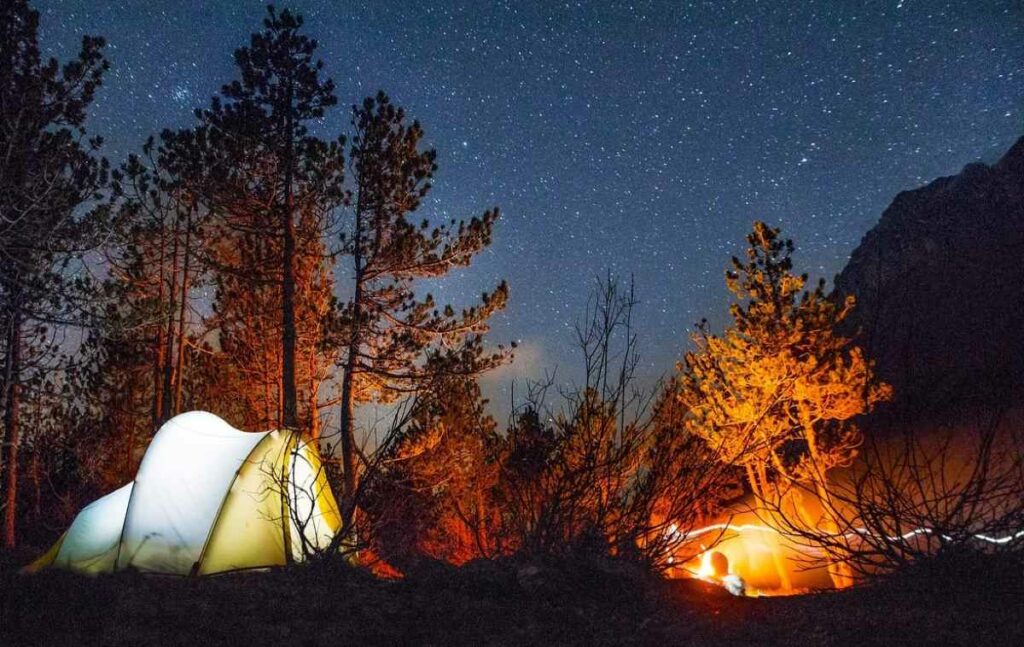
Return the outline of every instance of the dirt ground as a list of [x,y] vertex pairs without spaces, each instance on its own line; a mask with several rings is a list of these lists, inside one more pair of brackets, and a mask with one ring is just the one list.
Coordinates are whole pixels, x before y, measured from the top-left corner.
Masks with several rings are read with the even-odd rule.
[[313,566],[269,572],[240,574],[194,579],[145,576],[130,572],[90,579],[56,571],[30,576],[16,575],[24,555],[0,554],[0,645],[110,645],[368,645],[524,645],[549,644],[622,645],[894,645],[903,644],[1024,645],[1024,573],[1018,560],[988,558],[953,561],[852,590],[778,598],[735,598],[712,585],[690,580],[662,580],[610,564],[558,565],[476,563],[457,569],[434,563],[401,580],[383,581],[350,567]]

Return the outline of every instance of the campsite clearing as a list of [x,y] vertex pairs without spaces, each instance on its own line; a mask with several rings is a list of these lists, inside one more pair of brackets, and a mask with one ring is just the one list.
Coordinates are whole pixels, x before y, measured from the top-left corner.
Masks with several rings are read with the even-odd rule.
[[993,558],[970,564],[948,564],[860,589],[783,598],[736,598],[711,585],[693,580],[660,580],[579,568],[569,571],[540,570],[544,585],[525,588],[517,582],[517,566],[477,562],[458,569],[436,564],[402,580],[384,582],[351,567],[311,566],[201,578],[172,578],[125,572],[91,578],[60,571],[18,576],[12,554],[0,554],[0,645],[204,645],[269,644],[324,645],[344,643],[375,644],[653,644],[791,644],[796,638],[807,645],[971,644],[996,645],[1024,644],[1024,629],[1018,619],[1024,611],[1024,586],[1019,564]]

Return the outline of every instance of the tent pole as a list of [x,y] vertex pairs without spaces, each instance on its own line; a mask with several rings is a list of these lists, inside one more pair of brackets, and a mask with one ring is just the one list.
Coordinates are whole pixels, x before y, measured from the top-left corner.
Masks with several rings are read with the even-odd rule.
[[[131,505],[137,485],[137,481],[133,478],[132,483],[132,487],[126,507],[124,517],[122,520],[122,527],[118,537],[117,549],[111,572],[116,572],[118,569],[125,528],[127,523],[127,519],[131,510]],[[139,469],[141,469],[141,465],[140,463]],[[145,460],[145,455],[142,459]],[[136,475],[138,474],[138,469]]]
[[211,539],[220,519],[224,507],[234,485],[243,467],[250,463],[252,456],[256,451],[268,438],[272,436],[273,432],[266,432],[264,436],[257,442],[249,452],[236,470],[230,481],[208,531],[199,555],[190,570],[189,576],[198,576],[204,558]]

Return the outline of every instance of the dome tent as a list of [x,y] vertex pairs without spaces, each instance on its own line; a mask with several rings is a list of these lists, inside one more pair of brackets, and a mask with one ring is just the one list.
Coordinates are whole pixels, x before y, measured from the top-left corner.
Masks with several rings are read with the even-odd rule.
[[51,549],[27,568],[30,573],[51,566],[95,574],[131,568],[145,572],[185,575],[206,574],[274,566],[301,560],[310,549],[325,549],[341,526],[338,508],[325,477],[317,448],[299,433],[287,431],[242,432],[211,413],[195,411],[178,415],[164,424],[154,436],[132,482],[86,506]]

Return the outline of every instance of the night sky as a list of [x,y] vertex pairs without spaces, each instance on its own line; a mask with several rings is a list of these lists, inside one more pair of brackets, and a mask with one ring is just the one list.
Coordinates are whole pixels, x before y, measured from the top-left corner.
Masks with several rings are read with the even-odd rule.
[[[638,312],[645,375],[659,376],[677,361],[693,323],[703,317],[722,323],[727,305],[722,271],[755,218],[779,225],[797,242],[797,268],[830,279],[897,192],[957,171],[971,160],[992,161],[1024,132],[1024,1],[773,2],[447,2],[411,11],[412,2],[297,2],[286,5],[301,12],[337,87],[341,106],[321,125],[324,136],[348,131],[348,105],[382,88],[424,124],[428,138],[439,150],[440,173],[424,215],[469,217],[497,204],[503,211],[494,246],[473,267],[446,281],[438,296],[462,304],[503,277],[511,282],[512,303],[494,323],[493,341],[521,340],[518,365],[492,378],[494,384],[556,366],[571,376],[571,326],[596,275],[606,270],[634,276],[641,303]],[[105,155],[117,162],[154,131],[193,124],[192,112],[235,75],[231,55],[261,24],[264,2],[40,0],[43,45],[65,58],[85,33],[106,36],[112,69],[92,111],[89,129],[107,139]]]

